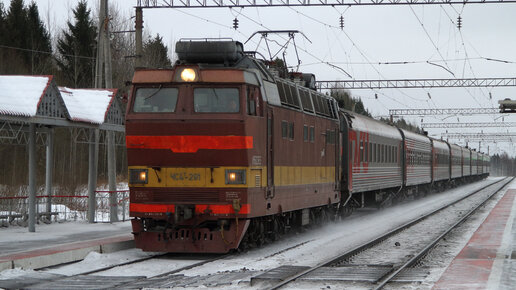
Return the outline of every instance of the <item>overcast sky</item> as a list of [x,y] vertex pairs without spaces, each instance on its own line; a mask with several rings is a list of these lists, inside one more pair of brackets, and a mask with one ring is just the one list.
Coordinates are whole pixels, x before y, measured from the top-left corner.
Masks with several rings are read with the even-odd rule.
[[[388,6],[265,8],[160,9],[144,9],[144,27],[153,35],[159,33],[169,47],[172,56],[174,43],[181,38],[206,38],[229,37],[244,43],[256,30],[284,30],[289,29],[302,31],[309,41],[301,35],[296,35],[295,39],[302,64],[299,71],[314,73],[319,80],[437,78],[516,77],[516,4],[495,4]],[[389,109],[400,108],[498,107],[497,101],[506,98],[515,98],[515,88],[454,88],[450,89],[410,89],[354,90],[351,94],[361,98],[368,109],[376,116],[387,115]],[[78,1],[66,0],[37,0],[41,15],[54,32],[64,26],[65,21],[72,17],[72,9]],[[503,121],[499,114],[491,116],[455,116],[446,118],[443,122],[475,122]],[[136,0],[110,0],[123,14],[128,22],[132,22]],[[489,144],[491,154],[505,151],[514,157],[516,148],[507,143],[484,143],[480,150],[485,152]],[[448,132],[516,132],[516,128],[477,128],[473,129],[449,129]],[[266,46],[256,35],[246,46],[245,50],[257,50],[267,56]],[[289,65],[297,65],[297,60],[293,45],[287,51],[287,61]],[[424,117],[424,122],[441,122],[446,116]],[[438,137],[444,129],[429,129],[429,134]],[[87,0],[91,8],[97,9],[99,0]],[[509,115],[502,118],[506,122],[516,122],[516,117]],[[239,27],[236,31],[231,27],[235,16],[239,21]],[[343,31],[338,27],[341,14],[344,18],[345,25]],[[463,28],[457,29],[457,18],[460,14]],[[286,40],[279,37],[272,37],[282,46]],[[408,118],[419,125],[422,117]],[[278,45],[271,41],[272,52],[277,52]],[[377,64],[387,62],[408,62],[408,64]],[[478,148],[478,142],[470,143],[471,148]],[[486,58],[502,60],[510,63],[486,60]],[[340,69],[333,68],[323,62],[331,63]],[[7,6],[10,1],[0,0]],[[350,79],[342,70],[350,74]]]

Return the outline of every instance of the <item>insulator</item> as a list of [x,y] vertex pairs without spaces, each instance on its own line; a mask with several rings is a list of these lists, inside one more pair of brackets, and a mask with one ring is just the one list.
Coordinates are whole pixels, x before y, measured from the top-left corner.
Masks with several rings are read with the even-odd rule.
[[489,98],[492,99],[492,94],[493,93],[489,92]]
[[375,92],[375,99],[378,99],[378,96]]
[[430,100],[431,98],[431,96],[429,92],[427,94],[429,98]]
[[340,26],[341,30],[344,28],[344,19],[342,15],[341,14],[339,21]]
[[461,29],[462,25],[462,19],[460,15],[459,14],[457,21],[457,26],[459,30]]
[[233,21],[233,27],[235,30],[238,29],[239,23],[239,21],[236,17]]

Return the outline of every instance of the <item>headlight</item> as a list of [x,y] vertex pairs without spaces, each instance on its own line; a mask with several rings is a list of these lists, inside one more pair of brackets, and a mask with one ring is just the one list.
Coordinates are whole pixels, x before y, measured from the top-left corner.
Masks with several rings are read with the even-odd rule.
[[130,174],[129,183],[132,184],[147,184],[148,182],[148,170],[146,169],[130,169]]
[[226,184],[246,184],[246,173],[245,169],[227,169],[225,172],[225,178]]
[[186,69],[183,69],[180,75],[182,81],[189,82],[195,81],[196,79],[196,73],[194,69],[188,68],[184,68]]

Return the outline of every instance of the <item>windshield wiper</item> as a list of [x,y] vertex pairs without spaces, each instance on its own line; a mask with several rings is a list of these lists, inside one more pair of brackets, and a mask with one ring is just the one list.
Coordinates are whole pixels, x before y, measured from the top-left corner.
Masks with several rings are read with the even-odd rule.
[[144,98],[146,100],[152,97],[158,93],[162,88],[162,85],[160,85],[159,88],[148,96]]

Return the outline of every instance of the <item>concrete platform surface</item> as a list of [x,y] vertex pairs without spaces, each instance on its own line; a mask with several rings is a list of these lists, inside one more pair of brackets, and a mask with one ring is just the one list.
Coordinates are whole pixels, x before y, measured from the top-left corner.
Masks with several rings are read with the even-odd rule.
[[433,289],[515,289],[516,283],[516,189],[509,189],[489,214],[483,223],[476,231],[459,254],[455,258],[436,284]]
[[92,251],[104,253],[117,251],[134,247],[133,237],[131,233],[131,226],[130,221],[109,224],[103,223],[89,224],[85,222],[74,222],[37,225],[36,232],[31,233],[24,227],[15,227],[0,229],[0,271],[13,268],[36,269],[81,260]]

